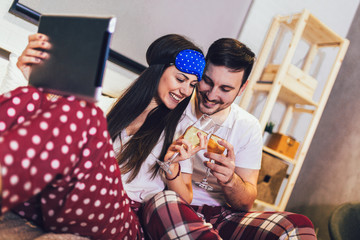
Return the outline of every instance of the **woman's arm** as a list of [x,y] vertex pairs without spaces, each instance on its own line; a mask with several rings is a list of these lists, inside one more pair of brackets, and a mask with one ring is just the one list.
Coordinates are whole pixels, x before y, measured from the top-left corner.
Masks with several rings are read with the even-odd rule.
[[181,168],[179,163],[175,163],[170,166],[172,173],[173,174],[166,173],[166,183],[168,187],[168,189],[172,190],[178,193],[184,200],[190,204],[192,200],[193,196],[191,180],[192,180],[192,174],[184,173],[181,172]]
[[168,189],[172,190],[176,192],[186,201],[190,204],[192,200],[193,196],[192,187],[192,174],[186,173],[181,172],[181,167],[178,162],[188,159],[197,152],[202,149],[205,149],[207,145],[207,140],[205,135],[198,133],[198,135],[200,142],[198,146],[193,146],[186,140],[181,137],[175,141],[173,143],[169,148],[164,160],[166,162],[177,152],[180,154],[175,158],[174,163],[170,165],[171,174],[165,173],[166,182]]
[[15,53],[11,53],[9,57],[9,64],[8,62],[6,73],[0,85],[0,94],[16,89],[16,88],[21,86],[25,86],[29,85],[27,80],[19,69],[16,65],[17,59],[18,61],[18,57]]

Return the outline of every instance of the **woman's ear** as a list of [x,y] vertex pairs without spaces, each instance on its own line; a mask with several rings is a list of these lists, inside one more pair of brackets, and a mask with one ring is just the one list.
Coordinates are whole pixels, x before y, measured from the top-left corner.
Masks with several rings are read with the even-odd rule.
[[242,94],[246,87],[248,83],[248,80],[247,80],[240,89],[240,90],[238,94],[239,97],[241,94]]

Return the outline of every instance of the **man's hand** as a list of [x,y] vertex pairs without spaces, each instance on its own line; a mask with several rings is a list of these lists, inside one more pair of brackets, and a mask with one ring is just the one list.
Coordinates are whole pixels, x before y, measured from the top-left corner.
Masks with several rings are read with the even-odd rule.
[[234,150],[232,145],[225,141],[219,141],[218,143],[226,148],[228,153],[225,155],[227,156],[208,152],[203,155],[210,159],[215,160],[215,164],[210,162],[205,163],[211,170],[212,174],[216,177],[219,184],[221,186],[227,202],[232,208],[243,211],[249,211],[254,203],[257,193],[257,187],[256,187],[259,170],[235,167],[235,157]]
[[18,59],[17,66],[22,72],[26,79],[29,79],[30,74],[32,65],[36,64],[40,64],[41,62],[49,57],[49,54],[45,52],[51,48],[51,44],[49,43],[49,39],[46,35],[38,33],[35,34],[31,35],[30,35],[28,39],[28,44],[27,46]]
[[224,140],[219,140],[218,143],[219,144],[227,149],[227,151],[226,155],[207,152],[203,155],[206,157],[210,159],[215,161],[215,163],[209,162],[211,161],[204,162],[205,165],[211,169],[212,174],[216,177],[219,184],[223,186],[229,184],[232,180],[234,176],[235,172],[235,156],[233,147],[231,144]]

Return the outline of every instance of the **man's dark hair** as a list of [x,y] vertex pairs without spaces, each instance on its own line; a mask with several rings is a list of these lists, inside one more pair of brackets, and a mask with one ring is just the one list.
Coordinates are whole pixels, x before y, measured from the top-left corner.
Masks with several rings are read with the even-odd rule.
[[229,38],[222,38],[215,41],[209,48],[206,57],[206,62],[214,64],[216,66],[224,66],[235,72],[239,71],[244,70],[244,73],[242,81],[241,86],[246,82],[251,72],[254,62],[255,58],[255,54],[244,44],[235,39]]

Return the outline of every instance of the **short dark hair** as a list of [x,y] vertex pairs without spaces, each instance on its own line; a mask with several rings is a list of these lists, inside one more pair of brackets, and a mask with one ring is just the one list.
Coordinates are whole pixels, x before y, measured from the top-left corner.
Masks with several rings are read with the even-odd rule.
[[246,82],[251,72],[255,59],[255,55],[246,45],[235,39],[229,38],[222,38],[215,41],[209,48],[206,56],[206,60],[207,64],[210,63],[214,64],[216,66],[224,66],[235,72],[235,71],[239,71],[244,70],[244,73],[242,81],[241,86]]

